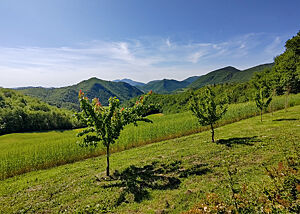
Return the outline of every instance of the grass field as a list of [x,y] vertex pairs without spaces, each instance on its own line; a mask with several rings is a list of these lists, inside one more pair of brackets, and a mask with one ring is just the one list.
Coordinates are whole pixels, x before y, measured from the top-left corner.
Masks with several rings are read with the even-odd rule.
[[262,124],[258,116],[220,127],[216,129],[216,139],[223,139],[220,144],[214,144],[210,142],[210,132],[208,131],[180,138],[160,142],[112,154],[111,159],[111,167],[113,171],[118,170],[127,179],[120,181],[104,181],[100,179],[105,170],[105,157],[102,156],[45,170],[31,172],[0,181],[0,213],[51,213],[65,212],[70,213],[100,213],[104,212],[123,213],[178,213],[189,210],[205,197],[206,193],[217,193],[226,200],[230,200],[230,190],[228,186],[228,177],[226,171],[227,167],[238,169],[234,179],[240,184],[246,184],[257,192],[261,192],[271,182],[262,164],[268,167],[276,165],[280,161],[284,160],[286,156],[296,152],[300,145],[300,106],[288,108],[288,112],[282,110],[273,114],[265,114]]
[[[36,132],[32,133],[17,133],[0,136],[0,180],[19,174],[35,170],[48,168],[92,157],[98,156],[105,153],[104,149],[101,145],[95,149],[79,147],[76,143],[77,139],[76,134],[79,130],[69,130],[65,131]],[[116,152],[143,145],[168,139],[184,136],[209,129],[206,127],[198,127],[196,118],[192,116],[190,112],[183,113],[170,115],[161,115],[161,114],[149,116],[153,120],[153,124],[140,123],[139,127],[129,126],[124,129],[117,143],[112,148],[112,152]],[[222,120],[217,125],[219,126],[241,120],[256,115],[258,111],[253,102],[230,105],[228,111]],[[273,110],[284,108],[284,97],[276,97],[272,102]],[[290,106],[300,105],[300,94],[297,95],[291,95],[289,99]]]

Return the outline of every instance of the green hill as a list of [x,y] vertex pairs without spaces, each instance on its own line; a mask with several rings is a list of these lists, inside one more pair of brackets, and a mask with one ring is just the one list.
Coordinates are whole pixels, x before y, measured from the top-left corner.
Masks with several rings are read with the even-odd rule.
[[145,92],[147,92],[151,90],[156,93],[163,94],[168,94],[173,92],[179,89],[184,88],[189,85],[189,82],[187,81],[179,81],[175,80],[163,79],[164,80],[159,80],[151,81],[148,83],[142,86],[136,86],[140,89]]
[[113,80],[113,82],[124,82],[130,84],[132,86],[141,86],[145,85],[145,83],[134,81],[130,79],[124,78],[125,79],[121,79]]
[[205,75],[201,76],[196,80],[189,85],[188,84],[188,88],[195,88],[197,89],[202,87],[206,85],[218,84],[223,83],[239,83],[249,81],[255,72],[259,72],[265,69],[265,68],[269,68],[273,66],[273,63],[269,63],[267,64],[260,65],[244,70],[240,70],[230,66],[213,71]]
[[213,71],[205,75],[201,76],[193,76],[181,81],[167,79],[151,81],[146,84],[142,85],[137,85],[136,87],[145,92],[147,92],[151,90],[156,93],[161,94],[170,94],[176,91],[187,88],[192,88],[197,89],[202,87],[206,85],[218,84],[227,83],[240,83],[249,81],[255,72],[259,72],[265,69],[265,68],[272,67],[274,63],[265,64],[256,66],[245,70],[240,70],[230,66]]
[[109,97],[117,97],[121,102],[137,96],[143,94],[140,90],[126,83],[122,82],[116,82],[106,81],[96,78],[92,78],[81,82],[75,85],[59,88],[44,88],[40,87],[34,88],[33,87],[29,88],[17,89],[27,95],[28,95],[40,98],[40,99],[49,103],[56,106],[70,109],[79,110],[78,93],[80,89],[91,99],[98,97],[100,101],[103,105],[107,105]]

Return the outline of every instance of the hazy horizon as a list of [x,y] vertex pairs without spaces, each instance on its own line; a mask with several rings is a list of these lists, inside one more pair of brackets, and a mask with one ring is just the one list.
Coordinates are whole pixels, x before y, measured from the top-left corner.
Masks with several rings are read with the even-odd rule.
[[285,4],[281,1],[260,1],[242,2],[237,0],[221,1],[183,1],[177,0],[157,1],[145,1],[131,0],[126,2],[99,0],[84,1],[80,0],[48,0],[44,1],[32,0],[25,1],[3,0],[0,4],[0,23],[2,27],[0,32],[0,86],[9,88],[33,86],[52,87],[61,87],[71,85],[93,77],[109,81],[126,78],[145,83],[153,80],[164,79],[171,79],[182,80],[192,76],[199,76],[223,67],[232,66],[242,70],[258,65],[273,62],[273,58],[283,52],[285,42],[300,30],[299,26],[300,14],[297,9],[300,8],[300,1],[292,0]]

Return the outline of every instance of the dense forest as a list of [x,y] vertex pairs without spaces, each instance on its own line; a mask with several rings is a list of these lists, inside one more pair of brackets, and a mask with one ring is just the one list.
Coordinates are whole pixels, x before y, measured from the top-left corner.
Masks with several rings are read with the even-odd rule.
[[73,112],[63,109],[58,108],[45,103],[35,98],[30,97],[13,90],[0,88],[0,135],[3,134],[15,132],[34,131],[44,130],[61,129],[69,129],[81,126],[80,125],[73,116]]
[[31,96],[36,97],[52,105],[56,106],[60,108],[66,108],[72,110],[79,111],[80,107],[78,100],[78,93],[80,89],[85,92],[89,99],[94,99],[92,98],[98,97],[100,101],[103,105],[108,105],[108,99],[111,97],[117,97],[121,102],[132,98],[142,94],[142,91],[126,83],[122,82],[115,82],[107,81],[95,78],[91,78],[74,85],[58,88],[49,88],[37,87],[19,88],[18,90],[27,95]]

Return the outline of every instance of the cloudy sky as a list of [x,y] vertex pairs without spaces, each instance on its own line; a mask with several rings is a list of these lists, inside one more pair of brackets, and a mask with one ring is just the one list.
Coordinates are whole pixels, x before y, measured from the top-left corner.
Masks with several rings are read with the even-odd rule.
[[5,87],[36,86],[55,87],[71,85],[92,77],[108,80],[127,78],[144,82],[156,79],[167,78],[181,80],[194,75],[202,75],[213,70],[230,65],[242,69],[254,66],[259,64],[272,62],[274,57],[284,51],[284,42],[300,31],[300,0],[281,1],[269,0],[168,0],[87,0],[28,0],[24,1],[10,0],[0,0],[0,86]]

